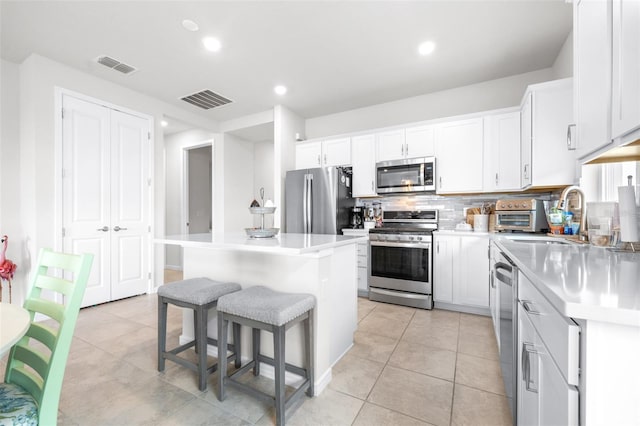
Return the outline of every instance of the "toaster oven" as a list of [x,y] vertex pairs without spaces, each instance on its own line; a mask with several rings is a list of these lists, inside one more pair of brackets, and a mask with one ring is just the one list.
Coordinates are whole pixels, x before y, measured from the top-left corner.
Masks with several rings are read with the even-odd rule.
[[535,233],[545,232],[549,229],[542,201],[534,199],[506,199],[497,201],[495,211],[495,229],[498,231],[515,231]]

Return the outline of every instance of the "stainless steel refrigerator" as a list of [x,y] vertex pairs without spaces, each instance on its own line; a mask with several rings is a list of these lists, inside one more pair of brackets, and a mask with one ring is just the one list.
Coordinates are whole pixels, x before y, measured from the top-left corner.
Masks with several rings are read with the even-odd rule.
[[355,201],[352,197],[351,178],[350,170],[340,167],[319,168],[288,171],[286,175],[285,188],[285,233],[341,234],[341,229],[349,227],[349,209],[354,206]]

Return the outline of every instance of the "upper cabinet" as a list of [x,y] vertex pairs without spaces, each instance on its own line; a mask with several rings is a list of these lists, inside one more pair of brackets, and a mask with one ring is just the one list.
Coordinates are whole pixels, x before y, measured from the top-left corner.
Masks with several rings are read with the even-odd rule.
[[410,158],[434,156],[435,152],[435,126],[430,125],[400,129],[396,129],[377,133],[377,161],[386,161]]
[[612,66],[611,131],[613,138],[622,137],[640,127],[640,0],[613,0],[612,5]]
[[521,149],[520,140],[520,111],[484,116],[484,147],[485,151],[484,162],[484,192],[500,192],[518,190],[522,188],[520,175],[521,163],[520,153]]
[[570,131],[573,123],[573,83],[571,78],[542,83],[529,86],[522,101],[521,110],[521,137],[522,181],[524,187],[554,187],[572,185],[576,182],[575,163],[576,158]]
[[376,134],[377,141],[376,143],[377,161],[387,161],[407,158],[405,154],[406,141],[405,140],[405,129],[396,129],[382,132]]
[[352,178],[353,182],[352,189],[352,197],[363,197],[376,196],[376,169],[375,148],[376,138],[374,134],[362,135],[352,137],[351,141],[352,157],[352,169],[353,173]]
[[576,142],[577,154],[579,158],[587,155],[611,143],[610,119],[611,77],[611,22],[612,3],[607,1],[581,0],[574,2],[574,109],[576,129]]
[[405,154],[406,158],[427,157],[435,156],[435,125],[427,125],[425,126],[420,126],[408,128],[405,129]]
[[296,144],[296,169],[314,168],[319,167],[351,165],[351,138],[341,138],[329,139],[321,141],[309,141]]
[[436,127],[436,157],[437,193],[483,192],[483,117],[472,119],[442,123]]

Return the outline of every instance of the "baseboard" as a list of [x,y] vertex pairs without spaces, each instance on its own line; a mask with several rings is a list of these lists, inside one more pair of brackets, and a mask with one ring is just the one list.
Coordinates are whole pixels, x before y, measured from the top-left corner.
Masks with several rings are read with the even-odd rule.
[[177,271],[183,271],[183,267],[179,265],[165,265],[164,268],[165,269]]
[[367,298],[368,300],[369,295],[369,291],[367,290],[358,289],[358,297],[359,297]]
[[[320,395],[330,382],[332,378],[332,369],[330,368],[320,377],[316,377],[314,387],[314,396]],[[303,383],[303,378],[286,370],[285,375],[285,384],[296,388]],[[275,370],[273,366],[265,363],[261,363],[260,368],[260,375],[270,379],[275,379]],[[211,345],[207,345],[207,353],[210,357],[218,358],[218,348]],[[185,336],[181,334],[179,338],[179,344],[181,345],[192,341],[194,339],[189,336]],[[242,362],[244,363],[250,360],[246,357],[242,357]]]
[[491,312],[490,312],[489,308],[477,307],[463,305],[459,305],[435,301],[434,304],[434,308],[453,311],[473,314],[485,316],[491,316]]

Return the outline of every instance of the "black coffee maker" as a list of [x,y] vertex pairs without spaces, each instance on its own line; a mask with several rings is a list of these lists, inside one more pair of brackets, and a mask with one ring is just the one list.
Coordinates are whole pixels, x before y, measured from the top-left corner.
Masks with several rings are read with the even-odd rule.
[[363,228],[364,215],[364,211],[362,207],[353,207],[351,208],[350,209],[350,225],[352,229],[358,229]]

